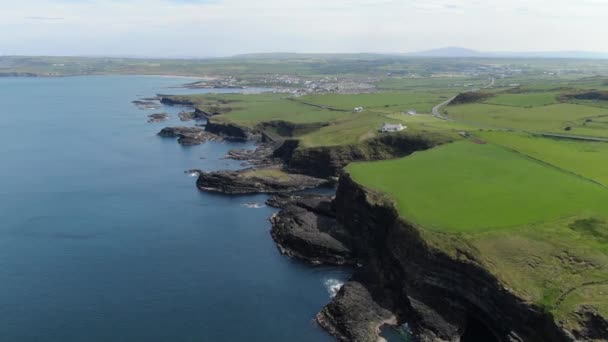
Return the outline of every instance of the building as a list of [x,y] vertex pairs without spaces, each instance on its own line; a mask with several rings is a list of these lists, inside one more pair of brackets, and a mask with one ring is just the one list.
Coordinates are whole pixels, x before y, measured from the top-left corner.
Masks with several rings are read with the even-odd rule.
[[401,131],[407,128],[407,127],[401,124],[394,124],[384,123],[380,130],[382,133],[386,133],[397,132]]
[[353,109],[353,113],[360,113],[364,111],[364,108],[362,107],[357,107]]
[[408,115],[417,115],[417,111],[414,109],[409,109],[407,112]]

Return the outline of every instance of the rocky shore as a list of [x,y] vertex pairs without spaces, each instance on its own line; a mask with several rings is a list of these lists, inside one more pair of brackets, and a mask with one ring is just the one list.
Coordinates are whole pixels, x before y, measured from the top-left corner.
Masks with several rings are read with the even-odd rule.
[[352,278],[317,316],[317,322],[341,341],[378,341],[378,327],[387,322],[394,324],[407,322],[419,341],[608,341],[608,321],[593,309],[579,312],[579,322],[582,329],[570,330],[560,325],[547,311],[518,297],[485,269],[472,253],[463,247],[453,254],[433,246],[421,234],[419,228],[401,219],[390,200],[355,183],[347,174],[341,178],[335,199],[284,199],[277,201],[284,209],[272,218],[272,235],[282,253],[313,263],[342,264],[344,260],[358,265]]
[[163,129],[157,134],[162,137],[174,138],[178,138],[178,143],[186,146],[197,145],[207,141],[214,141],[221,140],[221,137],[215,136],[217,135],[210,134],[203,129],[199,127],[185,126],[180,126],[176,127],[167,127]]
[[[340,341],[375,342],[379,340],[380,327],[386,324],[393,325],[407,323],[418,341],[510,341],[608,341],[608,320],[590,307],[577,312],[580,328],[569,330],[554,319],[548,311],[519,297],[488,271],[465,244],[455,243],[456,251],[452,253],[431,244],[421,229],[400,217],[392,202],[383,195],[356,184],[342,169],[350,162],[396,158],[450,142],[449,138],[431,133],[385,135],[354,145],[327,147],[305,147],[292,137],[295,133],[311,128],[279,122],[270,122],[250,128],[210,118],[204,130],[197,127],[168,127],[158,135],[176,137],[184,144],[199,143],[211,139],[254,140],[268,143],[255,150],[233,150],[225,157],[249,163],[255,167],[237,171],[198,172],[197,187],[202,190],[227,194],[273,193],[267,204],[282,209],[271,217],[271,235],[281,253],[312,264],[353,265],[355,270],[351,280],[343,286],[336,296],[317,316],[317,322]],[[335,197],[292,194],[297,191],[317,187],[339,177],[339,186]]]
[[166,113],[158,113],[154,114],[148,115],[148,123],[156,123],[165,121],[169,119],[169,115]]
[[330,264],[337,265],[352,264],[354,261],[352,253],[348,245],[342,241],[347,241],[347,234],[342,225],[337,221],[331,206],[331,200],[325,196],[296,196],[289,198],[276,197],[269,201],[270,204],[279,205],[284,209],[270,218],[272,225],[271,234],[281,253],[304,260],[313,264]]
[[293,174],[285,173],[277,168],[251,168],[237,171],[221,171],[201,173],[197,181],[197,187],[202,190],[227,194],[269,193],[290,192],[298,191],[317,187],[326,184],[326,180],[298,174]]

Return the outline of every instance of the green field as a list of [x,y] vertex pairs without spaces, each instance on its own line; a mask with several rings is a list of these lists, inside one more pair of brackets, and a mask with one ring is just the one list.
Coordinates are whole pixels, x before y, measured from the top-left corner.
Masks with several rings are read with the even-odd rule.
[[354,180],[367,187],[388,194],[405,220],[419,226],[428,241],[448,252],[452,249],[473,248],[472,253],[494,274],[522,297],[545,307],[567,323],[576,306],[582,303],[591,303],[604,313],[608,313],[608,298],[588,289],[586,283],[608,284],[608,204],[608,189],[581,178],[497,145],[460,141],[397,160],[351,164],[347,170]]
[[491,128],[499,128],[541,132],[548,132],[573,135],[585,135],[603,137],[608,135],[608,131],[601,129],[590,129],[583,126],[586,118],[607,114],[606,109],[576,104],[564,103],[528,108],[524,108],[513,106],[482,104],[476,103],[472,104],[447,106],[448,116],[455,120],[474,123]]
[[387,112],[405,112],[411,109],[415,110],[419,113],[431,113],[432,107],[446,99],[448,95],[441,95],[411,92],[381,92],[383,93],[359,94],[335,94],[313,95],[300,98],[300,100],[321,105],[329,106],[349,111],[356,107],[363,107],[367,110]]
[[369,163],[356,163],[348,167],[348,171],[356,181],[389,194],[394,198],[401,213],[406,217],[425,226],[452,232],[478,232],[555,219],[588,211],[608,215],[608,191],[590,182],[549,167],[493,144],[474,144],[468,140],[436,148],[430,151],[417,153],[404,159]]
[[543,161],[555,166],[598,182],[608,186],[608,142],[596,142],[545,138],[523,133],[485,132],[474,133],[483,139],[515,150],[524,154]]
[[351,115],[351,112],[334,111],[320,108],[304,104],[290,100],[285,94],[255,94],[251,95],[233,94],[227,94],[223,95],[204,95],[184,96],[196,102],[197,106],[206,111],[210,108],[220,108],[226,112],[221,115],[213,119],[234,123],[248,127],[253,127],[262,122],[267,122],[275,120],[282,120],[294,123],[308,123],[331,122]]
[[559,92],[530,92],[530,93],[514,94],[500,94],[484,101],[484,103],[489,104],[520,107],[531,107],[544,106],[558,103]]

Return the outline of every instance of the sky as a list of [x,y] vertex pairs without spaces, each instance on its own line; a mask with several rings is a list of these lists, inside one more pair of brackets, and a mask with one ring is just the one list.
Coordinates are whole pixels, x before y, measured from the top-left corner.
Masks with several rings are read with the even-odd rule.
[[0,55],[72,55],[166,57],[207,57],[266,52],[339,53],[366,52],[389,53],[413,52],[449,46],[458,46],[484,51],[589,51],[608,52],[604,37],[608,36],[608,0],[330,0],[0,0]]

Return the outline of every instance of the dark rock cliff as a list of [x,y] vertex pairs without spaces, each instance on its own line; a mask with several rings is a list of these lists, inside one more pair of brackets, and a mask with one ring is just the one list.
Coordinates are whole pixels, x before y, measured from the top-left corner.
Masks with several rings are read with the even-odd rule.
[[298,140],[286,140],[283,145],[276,150],[274,156],[283,160],[291,171],[316,177],[328,178],[340,175],[344,167],[354,161],[364,161],[389,159],[403,157],[417,151],[424,150],[449,142],[451,140],[443,136],[428,133],[424,134],[386,134],[355,145],[348,145],[306,148],[299,146]]
[[419,228],[400,219],[392,203],[380,195],[359,186],[346,174],[341,179],[334,205],[337,218],[351,238],[350,242],[354,252],[364,266],[355,277],[365,284],[371,284],[370,288],[383,289],[379,295],[383,301],[390,301],[394,313],[413,322],[413,328],[422,340],[434,340],[457,341],[474,324],[482,324],[500,341],[572,341],[571,335],[561,329],[550,315],[539,307],[525,302],[505,287],[476,260],[472,251],[464,242],[454,242],[455,254],[447,253],[430,245],[421,235]]
[[[575,331],[565,331],[546,310],[520,298],[483,267],[474,248],[458,238],[442,236],[441,248],[435,247],[428,233],[400,218],[392,202],[383,195],[361,187],[346,174],[341,177],[336,197],[331,203],[331,211],[326,208],[328,199],[281,201],[284,210],[274,217],[272,235],[283,253],[311,262],[341,263],[345,260],[358,265],[351,280],[342,288],[334,300],[319,313],[317,319],[320,324],[341,341],[375,342],[378,337],[378,327],[386,323],[408,323],[418,341],[509,341],[553,342],[570,341],[608,341],[608,322],[592,308],[584,308],[579,312],[582,329]],[[333,251],[328,246],[338,247],[337,259],[327,254]]]
[[205,128],[207,132],[217,135],[229,140],[236,140],[240,141],[253,140],[260,140],[260,135],[253,131],[245,127],[230,123],[226,123],[214,121],[212,118],[209,118]]
[[225,171],[205,172],[200,174],[197,180],[197,186],[200,190],[230,194],[268,193],[291,192],[314,188],[324,185],[326,181],[322,179],[314,178],[306,175],[286,174],[281,177],[276,177],[265,173],[268,169],[258,169],[253,168],[234,171]]

